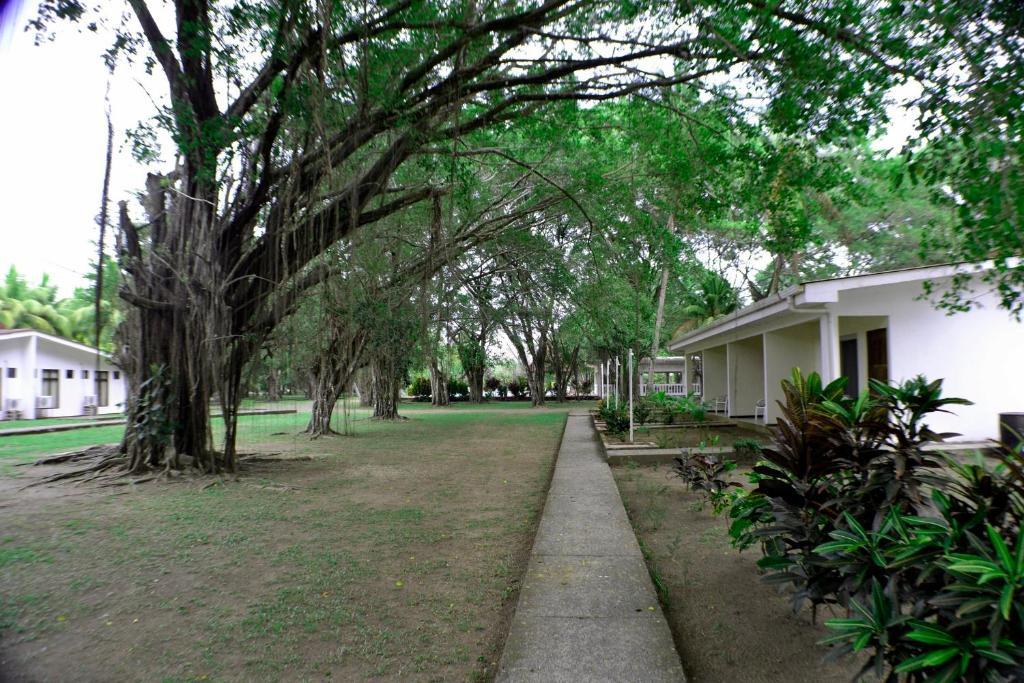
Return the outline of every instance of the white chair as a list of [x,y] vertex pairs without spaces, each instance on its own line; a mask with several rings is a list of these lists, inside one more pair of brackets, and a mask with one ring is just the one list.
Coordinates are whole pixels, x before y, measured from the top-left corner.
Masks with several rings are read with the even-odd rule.
[[709,409],[716,413],[723,412],[727,413],[729,412],[727,395],[722,395],[707,401],[706,404]]
[[761,399],[756,402],[754,412],[754,419],[765,419],[766,415],[766,403],[764,399]]

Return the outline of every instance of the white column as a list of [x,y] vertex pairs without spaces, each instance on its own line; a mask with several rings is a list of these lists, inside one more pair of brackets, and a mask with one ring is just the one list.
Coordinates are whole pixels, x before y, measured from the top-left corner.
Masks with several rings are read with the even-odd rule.
[[820,349],[822,382],[826,384],[836,379],[839,374],[839,339],[837,319],[833,313],[827,311],[819,320]]
[[41,378],[39,374],[37,358],[38,354],[38,338],[35,334],[28,337],[28,347],[25,356],[25,362],[26,366],[23,371],[22,388],[22,401],[25,419],[33,419],[37,418],[36,399],[39,393]]
[[732,397],[733,392],[732,385],[733,380],[732,375],[731,350],[732,344],[727,342],[726,345],[726,389],[725,393],[726,401],[725,413],[726,417],[731,417],[732,407],[733,402]]

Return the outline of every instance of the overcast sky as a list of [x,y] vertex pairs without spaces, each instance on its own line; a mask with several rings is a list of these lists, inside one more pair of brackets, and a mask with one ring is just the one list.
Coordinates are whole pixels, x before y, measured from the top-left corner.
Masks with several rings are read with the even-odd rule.
[[[158,80],[148,80],[136,69],[120,68],[112,81],[100,55],[110,43],[102,36],[61,24],[56,41],[34,46],[34,34],[24,30],[27,21],[36,14],[36,3],[30,0],[0,1],[0,7],[7,6],[0,28],[0,90],[7,101],[0,107],[0,130],[3,136],[0,157],[0,267],[5,272],[12,263],[35,284],[44,272],[49,273],[64,297],[83,282],[82,277],[94,255],[98,230],[95,219],[99,209],[106,139],[104,93],[110,81],[115,134],[115,162],[112,175],[111,212],[116,212],[116,201],[131,197],[132,191],[142,185],[146,170],[134,163],[125,144],[125,130],[153,114],[150,97],[163,98]],[[913,125],[899,109],[893,108],[894,124],[879,145],[888,148],[901,146]],[[147,94],[142,85],[157,90]]]
[[[0,157],[0,267],[5,271],[12,263],[34,284],[46,271],[59,286],[61,296],[69,295],[74,287],[82,284],[82,276],[94,255],[98,229],[95,219],[100,205],[106,138],[104,95],[110,75],[100,57],[108,44],[100,36],[62,24],[56,41],[35,46],[33,33],[24,31],[25,23],[36,14],[36,2],[15,2],[13,17],[5,17],[0,38],[0,92],[5,93],[5,102],[0,108],[0,130],[3,136]],[[146,170],[137,168],[123,144],[126,127],[151,114],[151,106],[144,91],[127,72],[111,84],[115,130],[115,163],[112,175],[111,211],[116,211],[116,201],[130,196],[130,188],[140,186]]]

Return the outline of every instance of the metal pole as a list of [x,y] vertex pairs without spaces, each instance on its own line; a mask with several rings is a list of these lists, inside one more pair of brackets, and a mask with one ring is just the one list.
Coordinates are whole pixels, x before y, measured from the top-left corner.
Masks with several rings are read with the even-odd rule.
[[630,443],[633,443],[634,439],[634,426],[633,403],[633,353],[631,348],[628,353],[628,372],[629,376],[628,380],[629,390],[629,414],[630,436]]
[[619,398],[619,380],[620,364],[619,357],[615,357],[615,362],[614,379],[615,379],[613,392],[614,402],[614,407],[617,411]]

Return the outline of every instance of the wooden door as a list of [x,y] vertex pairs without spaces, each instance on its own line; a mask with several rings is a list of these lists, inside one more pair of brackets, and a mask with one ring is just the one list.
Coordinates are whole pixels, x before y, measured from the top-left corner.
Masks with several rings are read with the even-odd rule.
[[841,375],[847,377],[848,381],[846,389],[846,395],[853,397],[858,396],[860,391],[859,380],[858,346],[856,338],[840,340],[840,361]]
[[868,378],[884,382],[889,382],[887,328],[874,329],[866,332],[867,350]]

